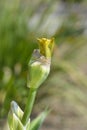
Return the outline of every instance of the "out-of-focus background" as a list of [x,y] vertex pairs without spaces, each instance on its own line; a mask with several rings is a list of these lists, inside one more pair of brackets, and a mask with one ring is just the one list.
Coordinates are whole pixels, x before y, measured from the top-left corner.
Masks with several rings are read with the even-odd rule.
[[10,105],[10,102],[13,100],[17,101],[17,102],[24,111],[24,109],[29,89],[26,86],[28,67],[28,63],[33,50],[33,49],[38,48],[36,37],[44,37],[48,38],[55,37],[55,44],[54,53],[52,59],[51,72],[48,78],[44,84],[39,89],[32,114],[32,118],[35,117],[48,106],[52,109],[51,113],[49,114],[42,127],[41,130],[87,130],[87,0],[28,0],[0,0],[0,130],[7,130],[6,120]]

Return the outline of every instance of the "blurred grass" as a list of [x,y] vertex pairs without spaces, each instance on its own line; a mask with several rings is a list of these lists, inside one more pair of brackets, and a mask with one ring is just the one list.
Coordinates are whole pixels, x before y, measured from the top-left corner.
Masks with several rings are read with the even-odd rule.
[[[64,17],[63,17],[61,13],[62,21],[59,26],[57,26],[54,32],[50,25],[52,21],[54,25],[58,17],[60,21],[59,14],[57,17],[57,8],[60,7],[60,1],[56,1],[48,0],[44,1],[42,0],[30,1],[26,0],[26,2],[22,0],[17,0],[9,1],[11,0],[4,1],[6,0],[1,0],[0,3],[0,110],[0,116],[6,117],[8,112],[11,100],[16,100],[20,105],[23,109],[25,104],[28,92],[26,86],[27,73],[28,67],[27,65],[29,61],[32,52],[34,48],[37,48],[37,44],[36,37],[55,37],[55,41],[56,45],[55,46],[54,53],[52,61],[51,72],[48,79],[42,86],[38,92],[35,108],[35,112],[39,111],[47,105],[53,108],[53,114],[58,117],[56,120],[61,117],[64,121],[70,115],[77,116],[77,117],[81,115],[85,117],[87,122],[87,115],[85,115],[87,106],[87,48],[87,40],[85,32],[86,28],[85,28],[84,24],[80,23],[83,21],[79,13],[73,12],[70,13]],[[56,18],[52,17],[51,21],[47,21],[53,14]],[[86,1],[84,0],[81,4],[85,5]],[[69,3],[71,7],[75,1]],[[49,30],[53,31],[54,33],[50,32],[48,34]],[[60,125],[65,125],[61,123],[63,121],[60,121]],[[56,6],[58,3],[58,7]],[[67,0],[69,2],[71,1]]]
[[[16,96],[16,93],[21,90],[17,90],[19,89],[24,89],[23,86],[25,86],[26,77],[27,65],[29,61],[31,54],[33,50],[36,46],[35,41],[37,39],[34,39],[32,33],[31,35],[28,26],[28,13],[26,16],[25,13],[22,9],[22,5],[20,2],[22,1],[17,1],[17,0],[15,1],[0,1],[0,10],[1,8],[0,15],[0,70],[1,80],[0,89],[4,89],[3,95],[4,95],[8,92],[9,94],[5,97],[6,101],[4,104],[4,107],[6,107],[6,111],[10,110],[9,109],[9,105],[8,105],[13,98],[18,96],[18,93]],[[7,80],[6,77],[9,77]],[[22,94],[21,92],[20,96]],[[20,86],[21,88],[18,87]],[[10,74],[10,78],[9,76]],[[13,94],[12,92],[13,90]],[[2,98],[0,99],[2,100]],[[4,99],[3,101],[4,103]],[[10,81],[11,80],[13,81]]]

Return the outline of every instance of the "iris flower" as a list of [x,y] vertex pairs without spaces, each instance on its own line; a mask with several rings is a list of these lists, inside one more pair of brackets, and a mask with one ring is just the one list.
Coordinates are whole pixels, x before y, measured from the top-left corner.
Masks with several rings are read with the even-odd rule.
[[50,71],[51,59],[52,54],[54,45],[54,38],[50,39],[42,38],[40,39],[36,39],[40,42],[38,43],[39,45],[39,49],[34,50],[33,55],[32,53],[31,59],[29,63],[29,73],[27,86],[33,89],[36,89],[44,82],[48,75]]

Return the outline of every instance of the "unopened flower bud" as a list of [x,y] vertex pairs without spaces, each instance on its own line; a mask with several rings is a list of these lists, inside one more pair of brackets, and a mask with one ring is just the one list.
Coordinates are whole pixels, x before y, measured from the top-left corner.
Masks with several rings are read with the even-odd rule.
[[30,118],[24,127],[24,125],[23,125],[21,121],[24,113],[23,112],[17,104],[17,103],[13,101],[11,102],[11,106],[8,116],[8,121],[10,130],[29,130],[30,124]]

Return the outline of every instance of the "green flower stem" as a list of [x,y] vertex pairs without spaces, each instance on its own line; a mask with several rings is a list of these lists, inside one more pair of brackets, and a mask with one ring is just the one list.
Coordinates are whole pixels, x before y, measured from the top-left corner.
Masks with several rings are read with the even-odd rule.
[[33,106],[35,99],[37,91],[36,88],[34,91],[31,87],[30,89],[27,101],[26,106],[24,112],[23,118],[22,119],[22,123],[25,125],[27,122],[30,116]]

